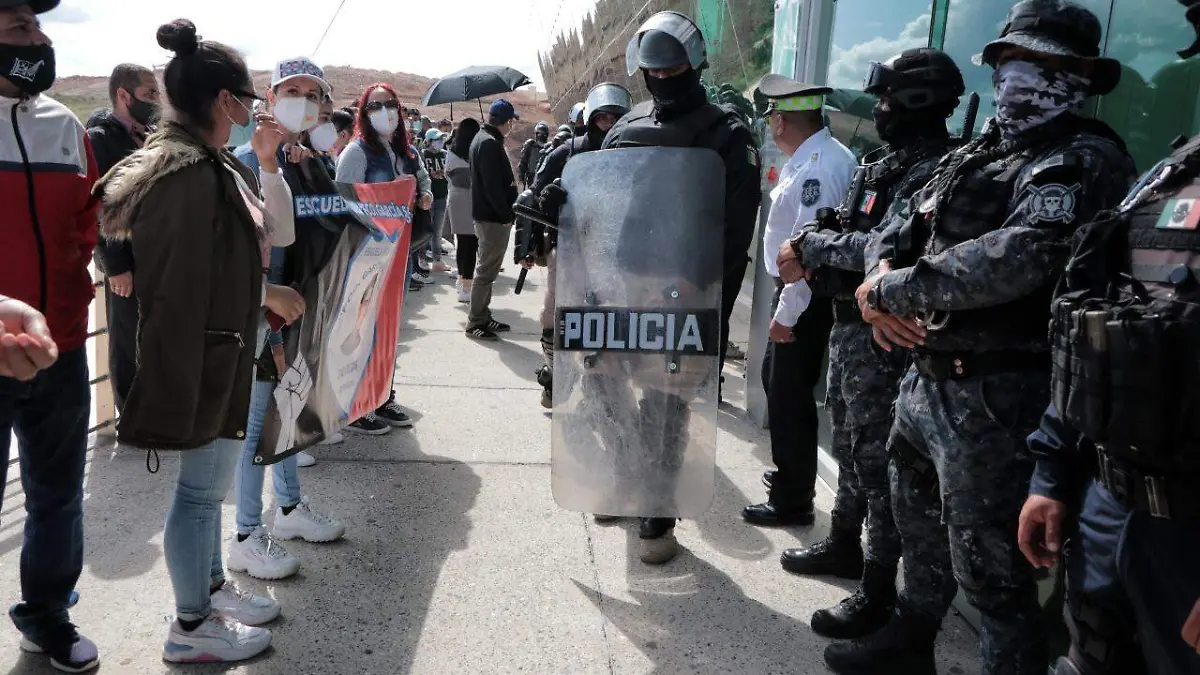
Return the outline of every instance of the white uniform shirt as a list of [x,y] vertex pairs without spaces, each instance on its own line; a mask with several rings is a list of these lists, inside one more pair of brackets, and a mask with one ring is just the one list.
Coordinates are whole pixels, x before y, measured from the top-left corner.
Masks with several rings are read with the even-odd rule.
[[[767,272],[773,277],[778,277],[777,255],[780,246],[788,239],[798,233],[801,226],[815,219],[817,210],[827,207],[837,208],[844,199],[858,163],[852,152],[831,135],[826,127],[809,138],[801,145],[782,170],[777,186],[771,192],[772,202],[763,239],[764,243],[763,259]],[[792,327],[811,302],[811,291],[804,280],[784,286],[774,317],[779,324]]]

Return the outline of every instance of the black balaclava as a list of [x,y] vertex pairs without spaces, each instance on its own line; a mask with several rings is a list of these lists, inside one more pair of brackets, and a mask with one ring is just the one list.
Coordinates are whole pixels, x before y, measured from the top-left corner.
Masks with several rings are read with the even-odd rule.
[[921,140],[935,140],[947,138],[949,134],[946,125],[945,111],[941,105],[932,106],[916,110],[909,109],[899,105],[893,101],[888,110],[884,111],[878,102],[874,108],[873,115],[876,128],[881,140],[890,145],[899,148]]
[[594,149],[599,149],[608,133],[599,129],[596,125],[589,123],[586,128],[586,134],[588,138],[588,145]]
[[643,75],[646,85],[654,100],[654,108],[661,114],[670,116],[686,113],[707,103],[707,93],[700,81],[700,71],[690,68],[682,73],[668,78],[654,78],[643,70]]

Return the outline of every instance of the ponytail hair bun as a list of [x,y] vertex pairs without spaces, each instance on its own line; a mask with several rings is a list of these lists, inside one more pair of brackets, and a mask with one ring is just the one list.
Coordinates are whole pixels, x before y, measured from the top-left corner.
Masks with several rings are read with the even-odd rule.
[[188,56],[195,53],[199,47],[199,40],[195,24],[187,19],[177,19],[159,27],[157,31],[157,41],[160,46],[175,53],[177,57]]

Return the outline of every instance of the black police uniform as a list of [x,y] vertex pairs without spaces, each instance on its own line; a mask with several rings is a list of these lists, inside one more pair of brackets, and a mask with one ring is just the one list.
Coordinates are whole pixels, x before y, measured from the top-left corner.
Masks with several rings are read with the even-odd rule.
[[761,197],[760,177],[761,167],[757,145],[751,132],[735,109],[705,102],[691,110],[680,114],[665,115],[656,111],[652,100],[640,104],[614,125],[605,139],[602,148],[652,146],[710,148],[720,154],[726,167],[725,224],[723,264],[721,343],[720,359],[723,366],[729,331],[729,319],[738,296],[748,263],[747,254],[753,240]]

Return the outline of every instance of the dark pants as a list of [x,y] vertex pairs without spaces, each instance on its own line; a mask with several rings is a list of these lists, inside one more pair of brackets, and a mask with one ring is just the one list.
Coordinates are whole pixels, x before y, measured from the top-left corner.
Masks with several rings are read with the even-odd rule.
[[[794,342],[783,344],[769,342],[764,356],[762,377],[767,399],[773,462],[778,470],[773,480],[769,502],[782,510],[808,508],[814,497],[817,472],[818,432],[818,413],[814,390],[819,383],[833,320],[831,299],[814,298],[793,328]],[[777,292],[773,307],[779,302]]]
[[[1085,494],[1078,534],[1069,540],[1066,551],[1069,602],[1076,627],[1072,629],[1073,659],[1082,651],[1090,671],[1100,675],[1140,672],[1142,659],[1149,675],[1200,675],[1200,655],[1182,639],[1181,629],[1190,611],[1200,597],[1200,520],[1171,520],[1154,518],[1149,512],[1127,510],[1102,486],[1093,481]],[[1089,637],[1081,641],[1078,634],[1081,627]]]
[[732,312],[736,304],[742,286],[749,260],[747,257],[739,264],[735,266],[724,275],[722,286],[722,303],[720,349],[720,371],[723,372],[729,338],[729,324]]
[[469,280],[473,279],[477,262],[478,248],[478,239],[476,235],[459,234],[455,236],[457,241],[456,250],[456,262],[458,266],[460,279]]
[[127,298],[114,294],[106,283],[105,292],[109,346],[108,360],[110,379],[118,411],[122,410],[132,385],[136,370],[137,329],[139,317],[138,301],[135,293]]
[[82,495],[90,404],[89,377],[85,350],[81,348],[61,354],[57,362],[28,384],[0,377],[0,483],[7,483],[8,455],[13,430],[18,440],[20,470],[26,514],[20,564],[22,603],[13,606],[9,613],[18,630],[34,642],[67,621],[70,597],[81,573],[84,552]]

